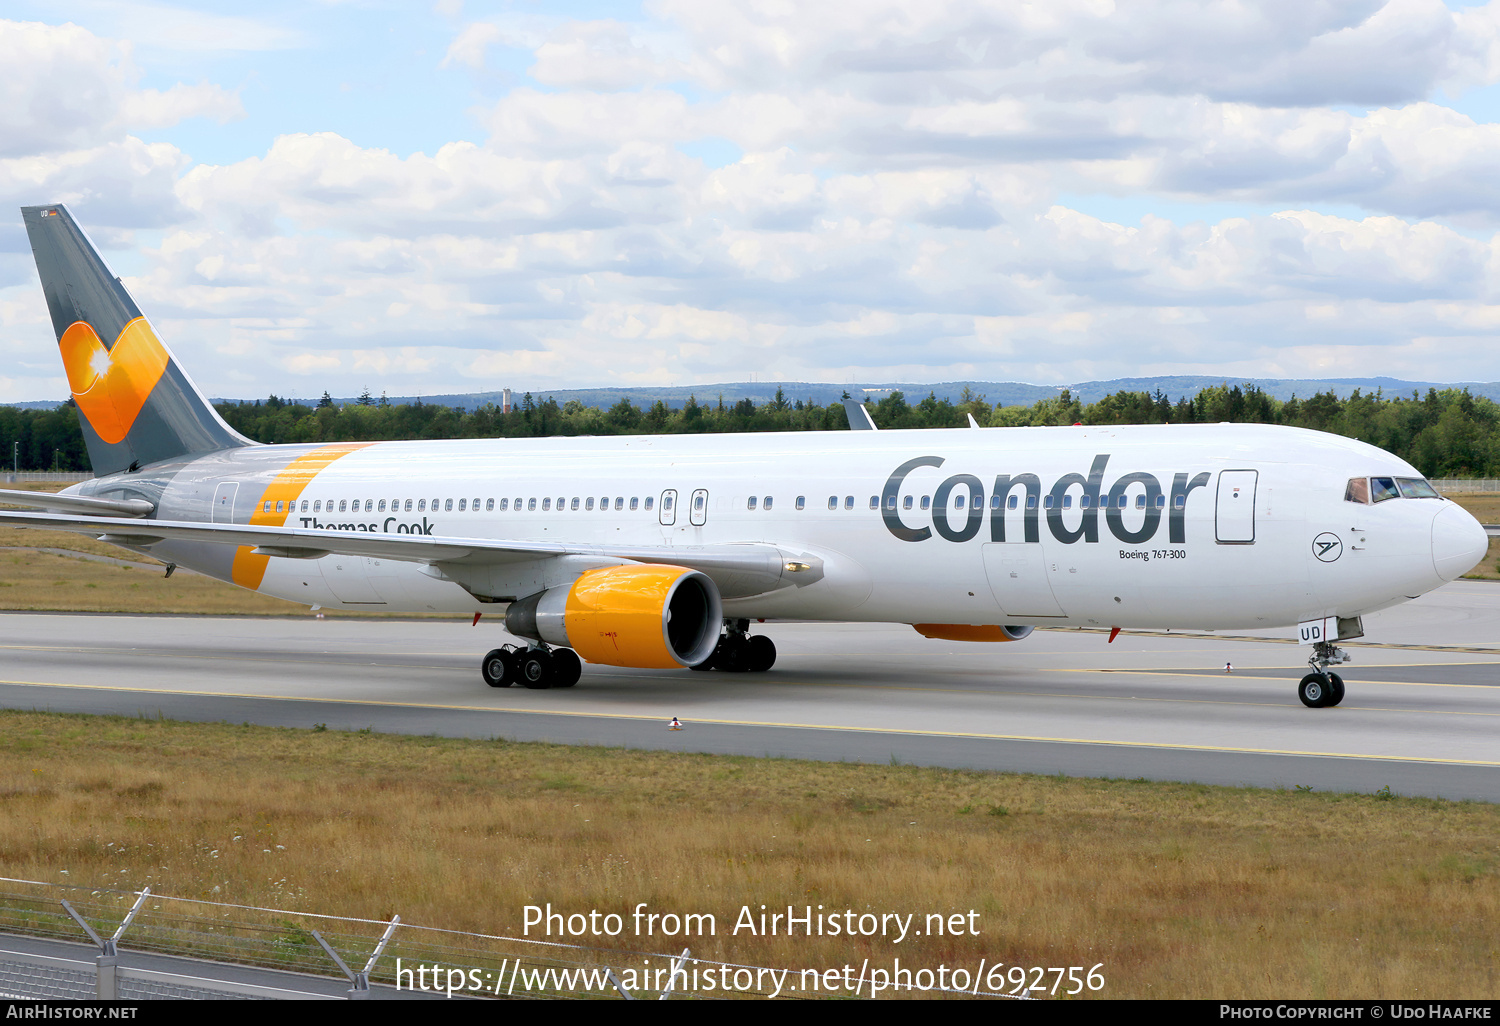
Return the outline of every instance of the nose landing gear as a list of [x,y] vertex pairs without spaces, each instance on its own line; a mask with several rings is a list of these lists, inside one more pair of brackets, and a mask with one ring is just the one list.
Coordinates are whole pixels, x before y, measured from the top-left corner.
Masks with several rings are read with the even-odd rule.
[[1329,665],[1350,662],[1350,655],[1331,641],[1315,643],[1313,653],[1308,662],[1313,671],[1302,678],[1298,688],[1298,697],[1305,706],[1313,708],[1338,706],[1345,696],[1345,684],[1339,675],[1328,670]]
[[726,629],[712,654],[703,662],[689,667],[694,671],[720,670],[726,672],[765,672],[773,666],[777,655],[775,646],[771,639],[762,635],[753,636],[748,633],[749,623],[747,619],[725,620]]

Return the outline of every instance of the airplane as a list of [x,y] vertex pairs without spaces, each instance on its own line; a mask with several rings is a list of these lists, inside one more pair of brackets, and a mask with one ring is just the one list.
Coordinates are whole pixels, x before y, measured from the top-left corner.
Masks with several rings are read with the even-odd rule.
[[54,495],[4,490],[0,501],[29,510],[0,512],[4,525],[79,532],[256,591],[319,608],[475,614],[503,605],[506,631],[525,642],[489,650],[480,662],[488,686],[572,687],[587,663],[643,668],[765,672],[776,662],[775,644],[750,621],[856,621],[910,624],[927,639],[1014,643],[1041,627],[1185,630],[1294,628],[1312,653],[1296,694],[1308,708],[1337,706],[1346,688],[1330,667],[1349,660],[1339,642],[1363,635],[1362,616],[1417,597],[1463,575],[1487,553],[1485,529],[1401,459],[1360,441],[1308,430],[1254,424],[978,428],[878,431],[855,402],[849,431],[259,445],[230,429],[186,373],[63,204],[21,208],[95,476]]

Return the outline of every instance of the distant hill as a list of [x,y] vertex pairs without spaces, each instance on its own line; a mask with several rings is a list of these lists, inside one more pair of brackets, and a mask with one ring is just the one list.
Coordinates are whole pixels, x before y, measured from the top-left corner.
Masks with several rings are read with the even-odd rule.
[[[1402,380],[1388,377],[1293,379],[1249,378],[1218,375],[1182,375],[1172,376],[1127,378],[1054,385],[1039,385],[1015,382],[957,381],[934,383],[893,382],[846,384],[798,382],[733,382],[703,385],[659,387],[608,387],[585,389],[533,389],[534,400],[551,397],[560,403],[576,400],[586,406],[608,408],[624,397],[641,408],[661,400],[672,408],[681,408],[691,394],[700,404],[717,402],[721,395],[727,404],[748,398],[760,405],[771,400],[779,387],[789,400],[809,400],[823,407],[840,399],[845,391],[855,398],[878,399],[892,391],[901,390],[910,401],[917,401],[931,393],[957,403],[965,387],[993,404],[1029,405],[1067,389],[1087,404],[1119,391],[1165,392],[1173,401],[1211,386],[1253,384],[1279,400],[1307,397],[1330,390],[1345,398],[1356,389],[1369,393],[1381,391],[1388,397],[1424,394],[1430,389],[1467,388],[1472,394],[1500,402],[1500,382],[1469,382],[1449,383]],[[471,393],[388,397],[391,404],[422,402],[472,410],[486,403],[501,404],[501,391]],[[50,409],[60,404],[56,400],[7,404],[21,408]],[[513,401],[519,405],[527,389],[513,388]],[[338,405],[353,403],[358,397],[335,398]]]
[[[1344,399],[1356,389],[1369,393],[1382,391],[1386,396],[1424,394],[1430,389],[1468,388],[1472,394],[1500,402],[1500,382],[1471,382],[1449,383],[1409,381],[1386,377],[1305,379],[1244,378],[1204,375],[1127,378],[1054,385],[985,381],[955,381],[935,383],[893,382],[846,384],[785,381],[725,383],[687,386],[533,390],[533,396],[537,401],[550,396],[561,404],[574,399],[586,406],[608,408],[625,397],[640,408],[661,400],[673,409],[683,406],[691,394],[700,403],[716,403],[721,394],[727,404],[746,398],[760,404],[770,401],[780,387],[789,400],[809,400],[822,406],[838,401],[846,390],[852,397],[876,399],[899,389],[914,403],[930,393],[957,403],[965,387],[993,404],[1029,405],[1067,389],[1087,404],[1119,391],[1165,392],[1172,400],[1196,395],[1202,389],[1222,384],[1237,385],[1253,384],[1278,399],[1304,398],[1331,390]],[[489,402],[499,406],[503,395],[498,390],[463,394],[422,395],[421,402],[472,409]],[[415,402],[418,396],[388,397],[392,404]],[[513,401],[519,405],[527,389],[513,388]],[[334,399],[340,405],[356,401],[355,397]]]

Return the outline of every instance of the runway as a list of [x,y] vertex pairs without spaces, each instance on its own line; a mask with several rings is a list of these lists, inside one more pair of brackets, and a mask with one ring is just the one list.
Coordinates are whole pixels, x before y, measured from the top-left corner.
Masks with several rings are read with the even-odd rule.
[[[1459,582],[1365,621],[1367,638],[1347,644],[1355,661],[1339,669],[1348,687],[1338,709],[1308,710],[1294,696],[1310,650],[1288,643],[1292,630],[1229,636],[1122,633],[1112,645],[1097,631],[1039,630],[1024,642],[996,645],[930,641],[904,626],[765,624],[781,653],[773,671],[759,675],[588,668],[577,688],[562,690],[488,689],[477,674],[481,654],[510,638],[487,622],[162,617],[0,613],[0,707],[348,729],[885,763],[1313,789],[1500,800],[1500,584]],[[669,733],[665,722],[675,714],[688,729]]]

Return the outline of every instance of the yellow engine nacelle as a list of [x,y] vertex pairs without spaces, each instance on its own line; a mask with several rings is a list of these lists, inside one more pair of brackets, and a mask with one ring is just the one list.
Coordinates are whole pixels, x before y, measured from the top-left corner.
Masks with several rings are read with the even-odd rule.
[[912,624],[915,630],[930,639],[973,642],[1003,642],[1018,641],[1027,637],[1034,628],[1029,626],[967,625],[963,624]]
[[570,587],[553,589],[513,602],[506,613],[507,630],[519,636],[572,648],[584,661],[639,668],[673,668],[705,662],[718,643],[723,614],[719,593],[712,580],[702,573],[681,566],[632,564],[585,571]]

